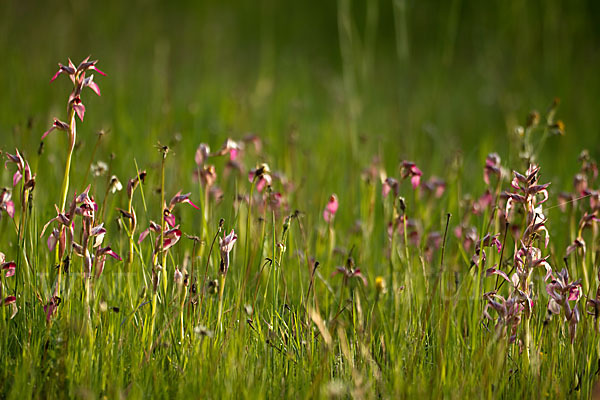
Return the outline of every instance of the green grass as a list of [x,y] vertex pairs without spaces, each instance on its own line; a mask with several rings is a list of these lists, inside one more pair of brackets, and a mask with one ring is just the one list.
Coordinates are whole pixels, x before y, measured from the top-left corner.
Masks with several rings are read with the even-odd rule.
[[[496,281],[469,264],[473,255],[452,232],[462,221],[476,228],[479,236],[505,232],[496,211],[472,216],[465,198],[477,199],[486,189],[481,174],[487,153],[498,151],[506,171],[526,171],[514,131],[534,108],[544,117],[554,97],[562,99],[555,118],[565,121],[566,136],[550,136],[541,148],[542,128],[532,136],[541,169],[540,183],[553,182],[544,209],[551,238],[548,248],[536,240],[555,272],[561,271],[566,248],[576,237],[579,218],[590,209],[587,199],[561,213],[557,193],[571,191],[581,149],[588,148],[592,158],[598,158],[598,29],[593,18],[598,10],[594,2],[491,3],[391,1],[365,2],[349,1],[282,3],[266,0],[169,5],[154,1],[63,2],[59,5],[4,3],[0,6],[0,47],[3,51],[0,85],[0,147],[4,153],[23,152],[37,178],[20,243],[17,230],[22,218],[19,184],[13,191],[16,224],[3,212],[0,221],[0,251],[17,264],[15,277],[2,277],[3,296],[15,293],[18,312],[12,319],[10,306],[0,308],[0,397],[173,398],[483,397],[488,398],[591,397],[597,378],[600,349],[594,318],[585,314],[586,296],[578,301],[582,316],[573,345],[563,313],[545,324],[548,300],[541,270],[533,272],[534,309],[528,323],[532,337],[529,351],[522,352],[483,317],[483,293],[494,289]],[[137,215],[133,264],[109,258],[100,278],[92,280],[88,307],[82,259],[73,255],[68,273],[62,273],[61,305],[49,323],[44,312],[57,278],[55,253],[48,251],[42,229],[59,204],[68,143],[66,132],[52,132],[39,152],[40,138],[55,117],[65,119],[70,83],[64,76],[49,84],[57,62],[78,61],[90,53],[107,76],[94,76],[103,93],[99,98],[86,88],[82,96],[87,108],[84,123],[78,122],[68,201],[89,184],[107,230],[105,240],[125,261],[129,250],[128,224],[117,209],[129,209],[126,189],[106,197],[108,180],[114,173],[124,185],[142,169],[149,174],[131,201]],[[180,189],[207,210],[207,216],[183,203],[173,209],[184,235],[168,253],[156,292],[152,284],[154,233],[138,246],[137,237],[151,221],[161,222],[161,155],[154,146],[159,142],[171,148],[165,162],[164,195],[167,202]],[[401,233],[388,240],[387,226],[399,205],[381,195],[381,174],[400,179],[402,160],[416,161],[425,180],[437,175],[446,181],[446,191],[438,199],[401,181],[399,196],[405,197],[407,218],[418,222],[422,240],[415,246]],[[241,160],[242,172],[228,169],[226,157],[212,157],[223,199],[205,201],[203,188],[194,178],[194,153],[201,142],[217,151],[228,136],[239,141],[251,132],[263,140],[261,152],[247,144]],[[584,232],[588,251],[569,258],[570,277],[583,280],[583,294],[593,299],[597,286],[597,229]],[[247,171],[264,162],[290,182],[273,179],[273,190],[284,194],[284,206],[273,213],[247,178]],[[219,238],[234,228],[237,236],[224,289],[222,328],[218,323],[219,296],[207,281],[220,278]],[[331,274],[350,257],[369,284]],[[443,258],[440,246],[428,255],[426,235],[437,231],[442,239],[451,213]],[[322,213],[332,192],[338,195],[340,207],[331,226],[323,220]],[[519,237],[506,235],[503,271],[510,271]],[[103,160],[111,167],[107,175],[84,179],[89,163]],[[13,163],[0,170],[0,185],[12,188]],[[178,286],[173,279],[176,266],[190,274],[190,285]],[[487,269],[500,261],[500,255],[487,248]],[[376,277],[384,278],[387,291],[377,291]],[[510,190],[510,174],[502,181],[501,190]],[[523,340],[526,322],[522,321],[516,334]],[[80,220],[77,216],[75,241],[80,241]],[[100,129],[107,131],[94,151]],[[255,194],[250,206],[240,198]],[[508,283],[499,292],[508,296]]]

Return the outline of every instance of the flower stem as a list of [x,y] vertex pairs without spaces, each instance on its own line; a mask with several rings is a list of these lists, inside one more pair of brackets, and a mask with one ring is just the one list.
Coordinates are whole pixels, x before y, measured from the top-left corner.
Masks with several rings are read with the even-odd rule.
[[[69,134],[70,144],[66,162],[65,169],[61,191],[61,205],[60,207],[61,213],[64,213],[69,186],[69,178],[72,156],[74,150],[76,139],[76,126],[75,111],[73,107],[69,105]],[[60,245],[56,245],[55,261],[58,266],[58,271],[54,296],[60,296],[61,275],[62,269],[61,262]],[[59,237],[63,236],[65,227],[61,226],[60,230],[61,230]]]
[[[126,267],[127,271],[133,262],[134,256],[134,223],[131,218],[129,221],[129,250],[127,258]],[[128,210],[127,210],[129,214],[133,215],[132,206],[133,192],[131,196],[128,200]]]
[[[166,273],[166,253],[164,250],[164,236],[166,228],[166,224],[164,212],[165,204],[165,167],[167,152],[163,151],[162,161],[161,166],[161,202],[160,204],[161,220],[160,253],[162,257],[161,264],[164,272]],[[163,284],[165,292],[166,293],[167,286],[166,288],[167,281],[165,279]]]
[[219,283],[219,296],[218,315],[218,319],[217,324],[219,328],[219,329],[222,333],[222,326],[221,322],[222,318],[223,298],[225,284],[226,278],[226,274],[223,274],[222,278]]
[[69,178],[72,156],[74,150],[76,139],[76,129],[75,110],[71,107],[69,114],[69,132],[70,142],[69,153],[68,151],[63,181],[61,191],[61,205],[60,209],[63,213],[65,209],[66,202],[69,186]]
[[184,323],[184,314],[185,302],[188,292],[188,287],[184,285],[179,291],[180,291],[179,295],[181,296],[180,307],[180,321],[181,341],[183,342],[185,336]]

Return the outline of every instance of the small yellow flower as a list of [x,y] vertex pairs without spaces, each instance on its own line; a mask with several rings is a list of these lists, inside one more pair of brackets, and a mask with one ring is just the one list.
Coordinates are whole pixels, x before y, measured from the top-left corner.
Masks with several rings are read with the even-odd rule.
[[385,293],[386,291],[386,284],[384,278],[381,276],[377,276],[375,280],[375,286],[378,293]]

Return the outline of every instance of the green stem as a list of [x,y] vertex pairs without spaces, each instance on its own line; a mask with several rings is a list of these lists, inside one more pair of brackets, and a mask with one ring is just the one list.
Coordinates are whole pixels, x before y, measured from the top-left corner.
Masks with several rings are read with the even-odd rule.
[[524,346],[525,344],[523,363],[524,361],[524,370],[527,375],[530,371],[531,366],[530,355],[531,340],[530,323],[530,318],[526,316],[525,321],[525,325],[524,327],[525,331]]
[[226,275],[225,273],[219,283],[219,298],[218,313],[218,317],[217,324],[219,328],[219,329],[222,333],[222,326],[221,322],[222,318],[223,298],[225,283],[226,279]]
[[183,343],[185,333],[184,326],[184,312],[185,302],[187,295],[188,291],[188,287],[187,286],[183,286],[183,288],[180,288],[180,294],[181,298],[180,305],[180,322],[181,340]]
[[66,202],[69,186],[69,178],[72,156],[74,150],[76,139],[76,126],[75,111],[72,107],[69,112],[69,118],[70,123],[69,127],[70,147],[68,152],[67,157],[61,192],[61,205],[60,209],[63,213],[65,209]]
[[251,185],[248,203],[247,216],[245,235],[244,262],[246,266],[244,277],[241,288],[238,300],[237,308],[239,309],[242,305],[243,300],[248,279],[249,279],[250,267],[250,259],[249,244],[251,224],[251,219],[252,201],[255,184],[255,179],[251,184]]
[[[133,229],[134,231],[133,221],[131,218],[129,221],[129,250],[126,265],[126,270],[128,270],[130,266],[133,262],[134,254],[134,234]],[[133,192],[132,194],[128,201],[128,213],[132,214],[133,216],[132,210],[132,206]]]
[[[161,195],[160,212],[161,228],[159,245],[159,249],[158,253],[155,252],[153,259],[153,269],[157,275],[157,279],[159,280],[158,284],[160,284],[161,273],[167,271],[164,271],[166,260],[166,255],[164,251],[164,235],[165,229],[164,206],[164,175],[166,155],[166,151],[163,151],[162,155],[161,172]],[[150,332],[150,343],[152,345],[157,306],[158,286],[152,293],[152,308]],[[161,266],[163,271],[162,272],[156,267],[159,254],[162,256]],[[163,285],[166,293],[166,279],[163,279],[164,281]]]
[[164,236],[166,225],[164,213],[165,201],[164,189],[165,175],[165,169],[166,153],[163,153],[161,168],[161,199],[160,208],[161,216],[160,214],[161,222],[161,229],[160,252],[162,256],[161,266],[165,269],[166,258],[166,254],[164,251]]
[[[72,156],[74,150],[76,139],[76,116],[75,111],[70,105],[68,121],[69,119],[69,131],[70,145],[67,157],[61,192],[61,208],[60,206],[61,213],[64,213],[69,186],[69,178]],[[62,269],[61,264],[60,244],[56,246],[55,261],[58,266],[58,270],[55,291],[54,295],[59,297],[60,293],[61,277]],[[64,226],[61,226],[60,231],[61,237],[64,231]]]

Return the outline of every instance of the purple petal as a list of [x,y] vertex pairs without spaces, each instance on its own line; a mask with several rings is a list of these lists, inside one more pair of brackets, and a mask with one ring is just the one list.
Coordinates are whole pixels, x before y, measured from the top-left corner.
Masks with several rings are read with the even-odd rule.
[[368,283],[366,277],[361,273],[360,269],[356,269],[353,275],[361,279],[365,287]]
[[3,305],[8,305],[12,304],[16,302],[16,297],[14,296],[7,296],[3,301]]
[[187,203],[191,205],[191,206],[197,210],[201,209],[198,207],[200,206],[195,205],[192,201],[188,199]]
[[174,227],[176,222],[176,219],[174,214],[167,214],[169,215],[165,215],[164,219],[169,226],[170,227]]
[[87,86],[91,89],[99,96],[101,96],[100,90],[98,86],[95,82],[91,81]]
[[103,271],[106,259],[105,255],[103,255],[99,257],[96,265],[96,277],[99,277]]
[[20,171],[16,171],[14,175],[13,176],[13,186],[16,186],[22,178],[22,175]]
[[50,129],[45,132],[44,133],[41,138],[41,140],[44,140],[48,135],[50,133],[57,128],[53,125]]
[[332,214],[336,214],[337,211],[339,207],[339,204],[337,196],[334,194],[332,194],[327,205],[327,210]]
[[60,74],[61,74],[62,70],[62,68],[59,68],[59,69],[51,79],[50,82],[52,82],[57,79]]
[[419,186],[421,177],[420,175],[413,175],[411,178],[411,184],[413,188],[414,189],[415,189]]
[[512,283],[510,279],[506,273],[501,270],[494,268],[490,268],[486,270],[486,276],[497,275],[501,276],[503,278],[510,283]]
[[111,250],[106,253],[108,255],[119,261],[122,261],[122,259],[115,251],[111,249]]
[[581,286],[577,285],[571,288],[570,287],[568,300],[571,301],[576,301],[580,298],[581,294]]
[[78,116],[82,122],[85,114],[85,107],[84,105],[80,103],[73,106]]
[[262,191],[266,185],[266,181],[261,177],[258,181],[256,187],[258,191],[258,192],[262,192]]
[[6,207],[6,211],[11,218],[14,219],[14,215],[15,211],[14,204],[12,201],[9,201],[5,203]]
[[139,234],[138,244],[142,242],[148,235],[150,231],[150,228],[148,228]]
[[386,182],[388,181],[384,181],[382,184],[382,197],[388,197],[386,196],[390,193],[391,189],[390,185]]
[[106,73],[105,73],[99,69],[94,65],[89,69],[91,69],[99,73],[100,75],[105,76],[106,76]]
[[171,230],[166,232],[165,237],[163,244],[163,251],[167,250],[178,242],[180,238],[182,233],[179,229],[173,229]]
[[7,278],[15,275],[16,263],[14,262],[7,262],[9,263],[4,263],[2,266],[2,270],[6,270],[5,277]]
[[56,245],[58,241],[58,230],[56,229],[55,228],[51,235],[50,234],[47,240],[47,246],[50,252],[53,252],[55,249]]

